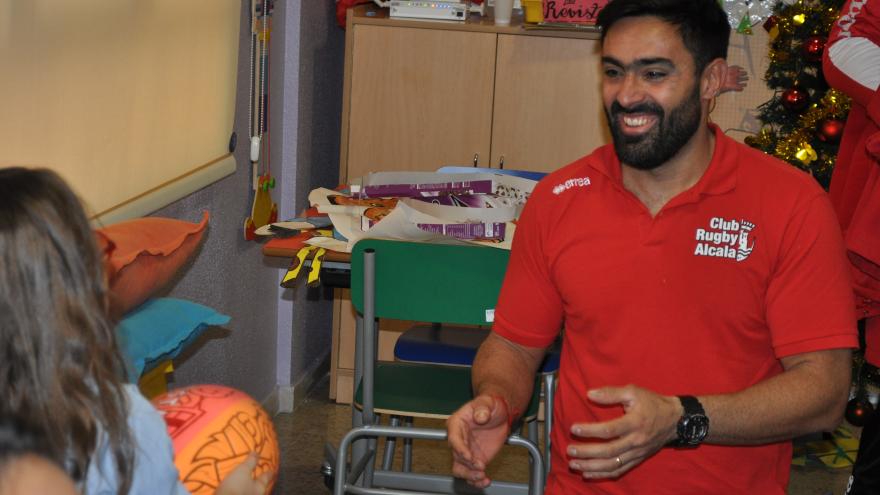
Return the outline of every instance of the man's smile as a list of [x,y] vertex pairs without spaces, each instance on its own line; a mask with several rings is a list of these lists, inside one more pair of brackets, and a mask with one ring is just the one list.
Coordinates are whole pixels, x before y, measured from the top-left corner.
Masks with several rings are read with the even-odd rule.
[[630,135],[643,134],[647,132],[657,124],[658,120],[657,116],[652,114],[620,114],[618,118],[621,123],[620,127],[623,132]]

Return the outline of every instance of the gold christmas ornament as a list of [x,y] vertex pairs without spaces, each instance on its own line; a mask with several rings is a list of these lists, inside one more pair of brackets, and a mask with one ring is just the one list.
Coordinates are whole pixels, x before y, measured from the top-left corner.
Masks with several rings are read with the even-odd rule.
[[801,161],[804,165],[808,165],[813,161],[817,160],[818,156],[816,152],[809,143],[804,142],[795,154],[796,158]]

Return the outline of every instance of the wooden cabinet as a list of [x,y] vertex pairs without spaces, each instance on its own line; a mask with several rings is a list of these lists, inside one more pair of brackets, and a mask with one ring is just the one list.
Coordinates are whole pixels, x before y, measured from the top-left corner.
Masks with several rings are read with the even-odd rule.
[[[387,19],[387,12],[369,4],[350,9],[348,17],[340,158],[340,181],[348,181],[372,171],[403,170],[431,171],[445,165],[473,165],[476,156],[479,166],[515,168],[550,172],[610,141],[607,133],[599,90],[600,72],[597,32],[525,30],[515,17],[510,27],[495,27],[490,19],[473,18],[464,24]],[[336,291],[330,395],[340,402],[351,402],[353,382],[354,314],[346,291]],[[402,322],[380,322],[380,359],[393,359],[393,345],[399,332],[407,325]]]
[[359,177],[370,171],[385,170],[434,170],[444,164],[468,164],[475,153],[489,158],[492,117],[496,34],[355,24],[349,33],[354,37],[350,76],[349,118],[343,125],[348,126],[347,160],[342,171],[349,178]]
[[498,39],[491,146],[491,165],[496,168],[503,157],[506,168],[551,172],[575,160],[609,141],[600,94],[601,75],[597,41],[579,39],[500,34]]

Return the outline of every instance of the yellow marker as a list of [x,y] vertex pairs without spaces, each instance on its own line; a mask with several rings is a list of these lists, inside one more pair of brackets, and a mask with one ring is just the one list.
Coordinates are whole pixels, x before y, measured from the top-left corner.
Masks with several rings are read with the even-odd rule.
[[307,285],[316,285],[319,281],[320,270],[323,259],[324,254],[326,253],[326,249],[322,248],[318,248],[312,260],[311,269],[307,281]]
[[296,257],[292,262],[291,266],[283,278],[280,285],[285,288],[289,288],[295,280],[304,264],[305,259],[307,258],[308,254],[316,249],[314,246],[308,246],[300,249],[297,253]]

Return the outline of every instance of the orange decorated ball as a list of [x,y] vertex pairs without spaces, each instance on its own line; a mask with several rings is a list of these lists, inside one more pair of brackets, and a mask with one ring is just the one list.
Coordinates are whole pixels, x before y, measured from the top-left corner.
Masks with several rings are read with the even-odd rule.
[[163,416],[172,439],[176,465],[179,471],[182,484],[193,494],[213,494],[221,481],[253,451],[257,454],[258,460],[254,475],[258,476],[267,471],[272,471],[273,484],[279,469],[279,447],[271,419],[258,403],[246,394],[232,388],[215,385],[197,385],[170,391],[155,398],[151,401]]

